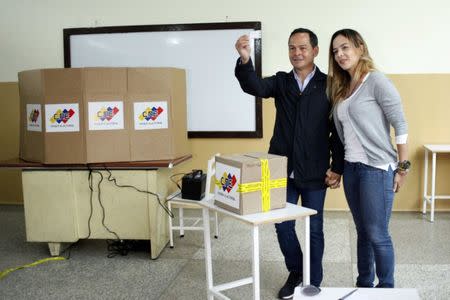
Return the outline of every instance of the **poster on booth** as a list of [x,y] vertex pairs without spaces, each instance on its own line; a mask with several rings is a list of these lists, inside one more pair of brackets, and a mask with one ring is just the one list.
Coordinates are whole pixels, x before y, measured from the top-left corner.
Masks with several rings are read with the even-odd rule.
[[238,191],[238,186],[240,182],[241,174],[241,169],[231,166],[217,162],[216,163],[216,173],[215,196],[215,200],[234,208],[238,210],[240,209],[240,194]]
[[88,110],[89,126],[89,130],[117,130],[124,129],[124,118],[123,101],[103,101],[99,102],[88,102]]
[[30,131],[42,132],[42,112],[41,105],[39,104],[27,104],[26,106],[27,126],[27,130]]
[[134,126],[135,130],[141,130],[164,129],[168,129],[168,108],[167,101],[152,101],[150,102],[134,102]]
[[60,104],[46,104],[45,107],[46,132],[79,132],[79,107],[78,103],[62,103]]

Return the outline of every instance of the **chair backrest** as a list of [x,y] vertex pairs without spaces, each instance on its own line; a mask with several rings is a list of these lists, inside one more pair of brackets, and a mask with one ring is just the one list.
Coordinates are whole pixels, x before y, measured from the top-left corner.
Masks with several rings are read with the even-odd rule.
[[215,170],[216,172],[215,163],[215,158],[216,156],[220,156],[220,153],[217,153],[211,157],[208,161],[207,176],[206,181],[205,196],[206,198],[209,194],[211,189],[211,181],[214,180],[215,180]]

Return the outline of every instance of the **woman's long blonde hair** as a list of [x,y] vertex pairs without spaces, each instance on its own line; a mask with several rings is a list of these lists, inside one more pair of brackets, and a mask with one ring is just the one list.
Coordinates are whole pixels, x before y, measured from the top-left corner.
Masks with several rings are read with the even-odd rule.
[[353,81],[359,82],[363,75],[371,71],[375,70],[374,62],[373,61],[369,54],[368,47],[360,34],[356,31],[352,29],[343,29],[334,33],[331,39],[329,49],[329,62],[327,84],[327,94],[332,103],[333,107],[342,100],[344,100],[350,91],[351,78],[348,72],[342,69],[335,60],[333,50],[333,42],[336,37],[340,35],[348,39],[356,48],[361,49],[362,46],[362,55],[356,67]]

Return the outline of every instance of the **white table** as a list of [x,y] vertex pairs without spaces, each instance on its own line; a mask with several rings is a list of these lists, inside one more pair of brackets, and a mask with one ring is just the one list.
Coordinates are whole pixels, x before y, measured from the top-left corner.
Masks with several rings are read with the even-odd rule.
[[[230,299],[220,292],[222,291],[253,283],[253,299],[260,299],[259,251],[259,225],[266,224],[272,224],[290,220],[304,218],[305,224],[305,241],[303,249],[303,285],[309,285],[310,281],[310,223],[309,217],[317,213],[315,210],[310,209],[288,203],[285,208],[272,210],[268,212],[245,215],[239,215],[221,208],[214,205],[214,195],[210,193],[207,198],[199,202],[203,209],[205,259],[208,295],[208,300],[212,300],[215,296],[221,299]],[[253,259],[252,276],[231,282],[213,286],[213,279],[212,266],[211,245],[209,219],[209,210],[223,214],[245,223],[253,227]]]
[[[450,199],[450,195],[436,195],[435,192],[436,167],[436,157],[437,153],[450,153],[450,145],[436,145],[428,144],[424,146],[425,150],[424,167],[424,183],[423,206],[423,211],[422,209],[423,214],[426,214],[427,207],[427,203],[430,203],[430,213],[431,211],[430,221],[434,222],[435,199]],[[428,195],[428,161],[429,151],[432,155],[431,181],[431,195]]]
[[[362,288],[358,288],[356,292],[344,299],[347,300],[420,300],[419,294],[416,289],[408,288]],[[295,290],[293,300],[309,299],[318,300],[336,300],[342,298],[356,288],[321,288],[321,292],[314,296],[306,296],[301,293],[301,287],[297,287]]]

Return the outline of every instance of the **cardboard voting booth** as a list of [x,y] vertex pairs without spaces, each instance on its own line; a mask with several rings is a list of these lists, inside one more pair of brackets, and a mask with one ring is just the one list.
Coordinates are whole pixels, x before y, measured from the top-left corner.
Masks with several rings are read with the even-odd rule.
[[130,161],[163,160],[176,158],[191,153],[187,137],[186,98],[186,82],[184,70],[173,68],[71,68],[67,69],[48,69],[25,71],[19,73],[19,90],[21,102],[21,134],[20,157],[25,160],[50,164],[75,164]]

